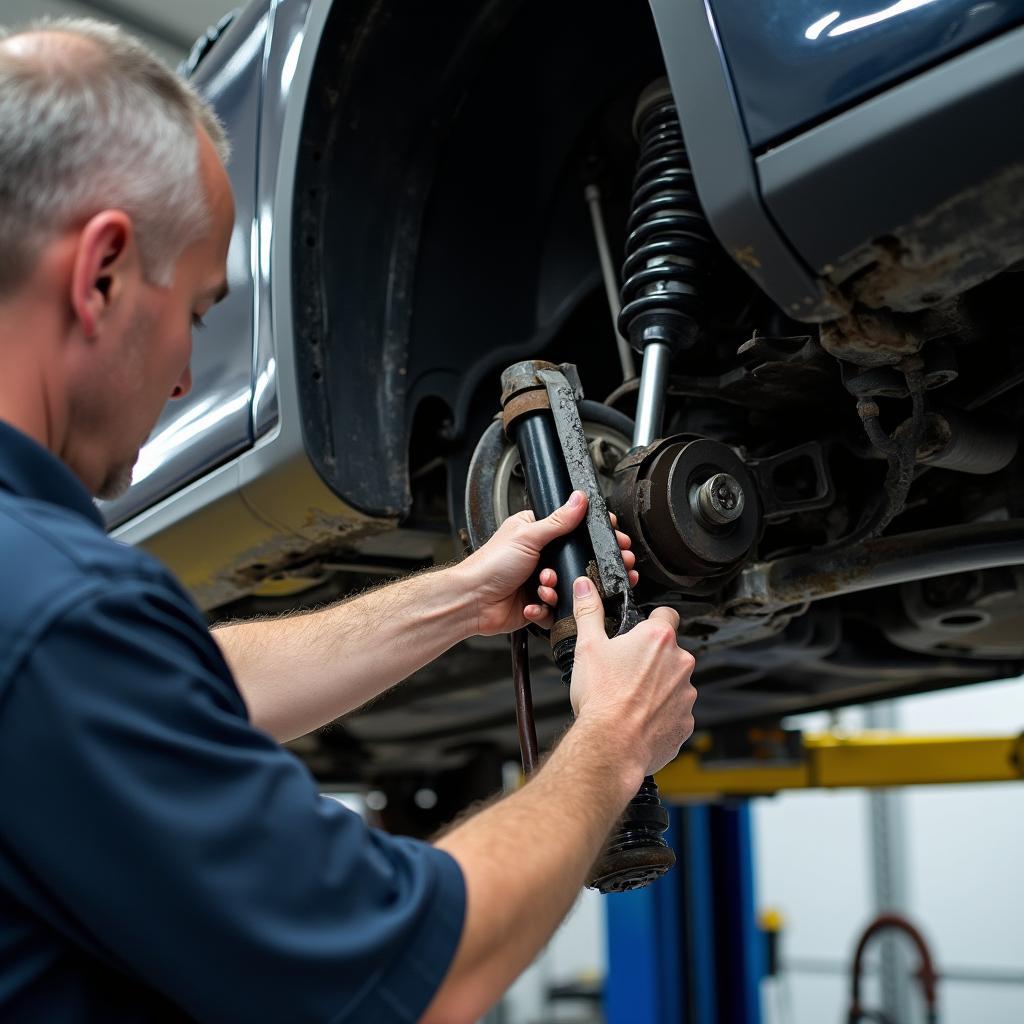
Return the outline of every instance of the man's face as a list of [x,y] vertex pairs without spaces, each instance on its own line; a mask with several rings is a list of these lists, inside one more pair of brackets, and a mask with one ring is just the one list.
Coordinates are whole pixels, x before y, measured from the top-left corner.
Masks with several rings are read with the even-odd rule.
[[98,397],[107,413],[102,431],[104,448],[104,476],[95,494],[108,499],[121,495],[131,483],[132,468],[168,398],[184,397],[191,387],[190,363],[193,331],[211,307],[226,294],[226,261],[234,217],[234,208],[229,181],[207,136],[201,135],[201,168],[210,214],[207,232],[181,252],[169,287],[153,285],[140,275],[126,283],[120,311],[108,327],[112,336],[105,350]]

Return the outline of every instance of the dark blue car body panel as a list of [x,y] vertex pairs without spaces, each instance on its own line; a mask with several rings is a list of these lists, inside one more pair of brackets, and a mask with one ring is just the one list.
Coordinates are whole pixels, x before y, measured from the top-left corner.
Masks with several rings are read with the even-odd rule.
[[859,0],[848,0],[840,4],[819,0],[708,0],[751,146],[761,150],[894,83],[964,49],[1024,21],[1024,3],[1019,0]]

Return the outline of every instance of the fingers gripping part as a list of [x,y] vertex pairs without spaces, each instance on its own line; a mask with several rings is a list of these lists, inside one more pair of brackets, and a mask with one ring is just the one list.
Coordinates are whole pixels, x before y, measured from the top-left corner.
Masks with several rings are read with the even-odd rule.
[[[640,613],[633,599],[619,541],[607,516],[578,413],[579,389],[558,371],[541,364],[519,363],[503,373],[505,424],[510,440],[517,446],[530,500],[539,521],[564,506],[574,486],[584,488],[594,502],[589,523],[554,539],[545,547],[544,558],[563,583],[558,592],[551,637],[552,652],[565,684],[570,684],[577,650],[606,637],[605,599],[616,596],[622,609],[610,632],[624,633],[640,621]],[[674,862],[674,855],[662,836],[669,822],[653,779],[647,778],[609,839],[588,883],[603,892],[623,891],[645,885],[666,872]],[[534,381],[546,381],[549,403],[546,407],[536,399]],[[518,401],[524,394],[531,399],[526,403]]]

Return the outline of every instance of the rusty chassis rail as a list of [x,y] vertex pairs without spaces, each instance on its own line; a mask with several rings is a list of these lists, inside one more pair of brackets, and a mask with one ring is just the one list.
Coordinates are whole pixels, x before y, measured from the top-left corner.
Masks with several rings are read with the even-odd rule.
[[956,573],[1024,564],[1024,518],[941,528],[875,539],[817,555],[812,552],[754,564],[743,570],[727,593],[726,605],[735,616],[762,616],[789,607],[866,590]]

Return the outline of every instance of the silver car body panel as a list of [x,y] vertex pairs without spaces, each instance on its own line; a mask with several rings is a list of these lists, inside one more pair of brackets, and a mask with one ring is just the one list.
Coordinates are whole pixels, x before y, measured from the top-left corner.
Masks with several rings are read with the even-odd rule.
[[[295,373],[292,303],[292,206],[298,142],[313,66],[332,0],[276,0],[261,7],[253,5],[244,14],[254,34],[261,19],[268,26],[263,64],[263,92],[258,139],[236,139],[236,162],[241,166],[245,141],[258,153],[254,203],[240,208],[235,242],[242,248],[247,234],[251,256],[246,284],[238,283],[232,321],[212,318],[201,347],[230,344],[241,321],[251,324],[248,371],[249,400],[244,411],[249,424],[255,423],[250,447],[140,512],[113,532],[118,539],[143,546],[171,565],[202,607],[212,608],[258,588],[267,570],[287,559],[290,548],[306,552],[320,545],[351,544],[395,525],[391,520],[371,519],[348,506],[324,485],[305,454]],[[219,390],[222,402],[244,392]],[[205,381],[197,389],[209,399]],[[234,55],[238,49],[225,45],[225,52]]]
[[207,314],[207,329],[195,333],[192,361],[193,388],[185,398],[168,403],[138,459],[129,491],[119,500],[102,505],[108,524],[120,524],[252,444],[254,317],[259,295],[253,288],[256,241],[257,168],[252,158],[259,140],[267,32],[270,14],[265,5],[253,5],[239,16],[200,66],[193,80],[230,127],[235,152],[228,168],[236,203],[236,220],[228,256],[229,297]]

